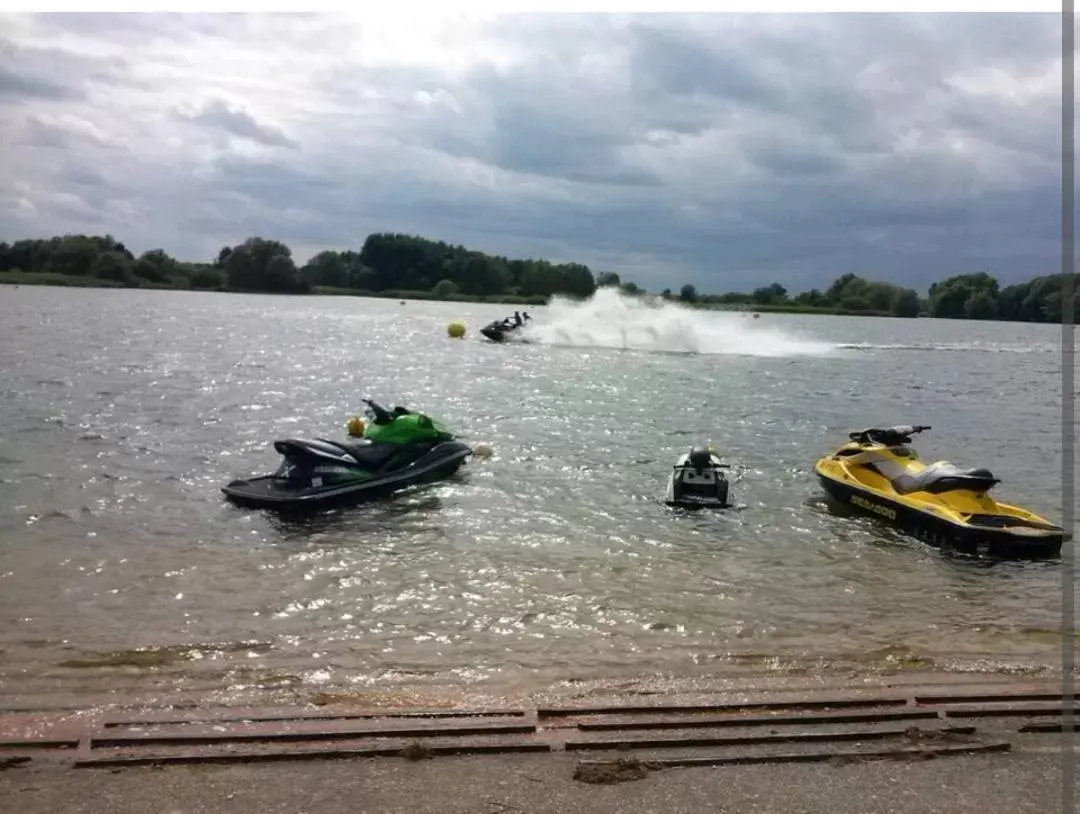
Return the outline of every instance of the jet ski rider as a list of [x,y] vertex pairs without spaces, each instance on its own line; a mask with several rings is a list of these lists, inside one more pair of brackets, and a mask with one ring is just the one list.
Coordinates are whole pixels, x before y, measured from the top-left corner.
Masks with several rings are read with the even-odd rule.
[[504,329],[513,329],[521,326],[527,321],[531,320],[531,318],[527,312],[521,312],[515,311],[512,318],[509,317],[504,319],[501,324]]

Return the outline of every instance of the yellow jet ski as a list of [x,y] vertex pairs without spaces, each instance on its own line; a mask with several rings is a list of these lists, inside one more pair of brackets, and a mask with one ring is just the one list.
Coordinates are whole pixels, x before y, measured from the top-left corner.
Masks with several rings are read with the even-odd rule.
[[929,430],[928,426],[901,425],[888,428],[869,428],[849,433],[850,441],[817,462],[814,468],[824,489],[832,499],[877,517],[934,546],[964,553],[1015,558],[1057,558],[1064,541],[1072,538],[1063,528],[1021,507],[998,502],[987,493],[1001,481],[985,468],[960,468],[944,460],[925,465],[911,445],[913,435]]

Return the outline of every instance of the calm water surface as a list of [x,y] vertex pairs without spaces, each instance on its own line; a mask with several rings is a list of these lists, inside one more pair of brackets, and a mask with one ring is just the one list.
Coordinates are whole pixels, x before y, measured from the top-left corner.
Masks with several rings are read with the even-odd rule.
[[[986,565],[950,558],[867,521],[831,514],[812,476],[813,462],[855,427],[918,422],[934,426],[917,444],[923,456],[989,466],[1004,479],[998,493],[1060,520],[1059,329],[1055,326],[701,313],[627,309],[614,300],[535,310],[537,344],[498,347],[475,332],[505,307],[373,300],[2,287],[0,306],[0,707],[63,705],[75,699],[132,703],[190,698],[293,697],[323,691],[457,687],[493,694],[572,681],[630,681],[645,676],[909,669],[1038,673],[1060,665],[1060,563]],[[224,503],[218,487],[233,477],[267,471],[277,463],[269,442],[282,435],[339,435],[364,396],[430,410],[474,441],[490,441],[497,455],[469,463],[456,479],[384,502],[296,523]],[[747,470],[737,488],[739,511],[682,517],[661,505],[666,474],[677,453],[708,439]],[[445,324],[460,317],[471,327],[465,342],[446,339]]]

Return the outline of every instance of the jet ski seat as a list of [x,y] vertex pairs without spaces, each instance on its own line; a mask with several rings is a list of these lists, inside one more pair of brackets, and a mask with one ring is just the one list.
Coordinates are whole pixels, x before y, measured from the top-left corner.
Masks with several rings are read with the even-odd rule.
[[345,466],[354,465],[352,461],[339,460],[343,452],[348,454],[362,467],[372,470],[377,470],[402,448],[398,445],[374,443],[366,440],[340,441],[322,438],[317,439],[291,439],[274,442],[275,450],[294,461],[302,462],[301,467],[309,468],[322,458],[321,463],[338,460]]
[[890,480],[898,494],[908,494],[921,491],[936,494],[962,489],[985,492],[1000,482],[988,468],[962,468],[945,461],[931,464],[919,473],[913,475],[906,473],[898,475]]
[[358,461],[361,466],[376,470],[384,464],[402,448],[398,445],[357,441],[347,442],[333,442],[347,452]]

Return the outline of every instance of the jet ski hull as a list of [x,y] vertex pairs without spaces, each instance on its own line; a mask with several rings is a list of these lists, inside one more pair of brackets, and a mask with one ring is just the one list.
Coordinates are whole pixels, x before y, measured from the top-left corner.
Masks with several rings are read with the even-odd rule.
[[271,474],[247,479],[234,480],[222,488],[222,492],[232,502],[241,507],[288,512],[319,511],[353,505],[384,497],[409,487],[441,480],[451,476],[461,468],[473,451],[466,445],[456,441],[446,441],[437,445],[408,465],[391,471],[382,472],[350,482],[295,488]]
[[673,468],[668,480],[665,498],[665,504],[671,507],[695,510],[700,509],[718,509],[729,508],[730,483],[725,474],[727,468],[718,457],[704,450],[695,451],[704,465],[700,467],[695,466],[692,459],[695,454],[693,450],[680,456]]
[[518,336],[520,329],[526,324],[507,326],[500,322],[496,321],[487,325],[480,329],[479,333],[486,338],[494,342],[501,343],[512,341],[517,343],[528,344],[528,340],[522,339]]
[[481,335],[494,342],[504,342],[506,337],[506,331],[497,327],[488,325],[480,329]]
[[969,515],[966,521],[961,514],[941,505],[911,499],[867,487],[851,475],[844,477],[843,468],[830,456],[819,461],[815,468],[819,482],[829,498],[860,513],[877,519],[936,548],[967,555],[1006,559],[1051,559],[1059,557],[1062,546],[1070,537],[1063,529],[1035,516],[1030,519],[1005,512]]

